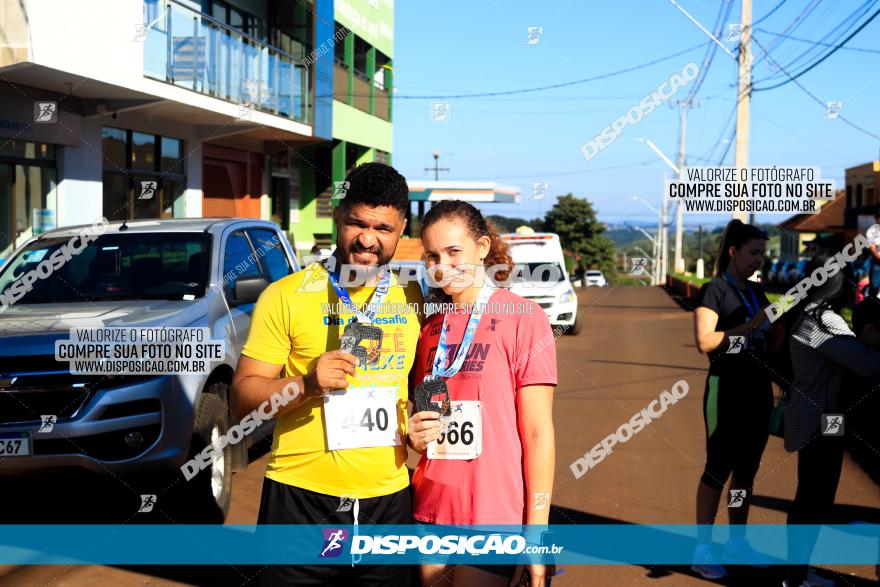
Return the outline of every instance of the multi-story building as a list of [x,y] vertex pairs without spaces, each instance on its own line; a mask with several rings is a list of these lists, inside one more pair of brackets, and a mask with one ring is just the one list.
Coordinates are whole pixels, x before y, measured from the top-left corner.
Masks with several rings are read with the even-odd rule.
[[333,140],[300,150],[304,183],[316,197],[304,202],[299,214],[296,245],[299,251],[308,251],[314,243],[326,249],[333,240],[333,205],[339,201],[332,198],[336,182],[341,182],[350,170],[362,163],[377,161],[390,164],[392,139],[391,114],[391,61],[393,56],[394,24],[394,0],[334,0],[334,31],[332,86],[326,94],[322,92],[320,98],[331,96]]
[[846,237],[849,241],[854,237],[856,232],[864,233],[870,225],[875,223],[874,216],[880,209],[880,161],[874,161],[845,169],[846,203],[844,223],[846,230]]
[[271,218],[293,235],[300,252],[330,239],[333,179],[340,180],[351,166],[365,160],[387,160],[391,149],[390,74],[392,3],[388,0],[327,0],[32,0],[0,2],[0,145],[0,259],[34,233],[51,227],[92,222],[97,218],[122,219],[227,216]]

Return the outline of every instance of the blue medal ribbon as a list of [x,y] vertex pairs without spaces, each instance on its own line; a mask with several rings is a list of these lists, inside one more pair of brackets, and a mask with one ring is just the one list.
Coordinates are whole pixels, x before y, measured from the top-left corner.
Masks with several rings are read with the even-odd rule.
[[432,375],[426,379],[448,378],[454,376],[461,368],[475,336],[478,325],[487,303],[495,288],[487,282],[483,286],[468,320],[461,344],[457,350],[456,355],[451,365],[444,369],[448,352],[447,340],[448,326],[447,321],[448,313],[444,318],[437,349],[432,367]]
[[748,316],[748,320],[755,316],[760,309],[760,303],[751,287],[746,283],[746,288],[750,295],[754,306],[749,301],[743,294],[730,272],[725,272],[724,279],[732,285],[738,294],[747,309]]
[[381,304],[388,292],[390,285],[391,272],[386,267],[380,275],[380,279],[376,289],[365,311],[361,311],[353,302],[346,289],[339,284],[337,272],[333,271],[328,271],[329,280],[333,288],[339,299],[353,315],[357,317],[358,322],[363,323],[371,324],[377,313]]

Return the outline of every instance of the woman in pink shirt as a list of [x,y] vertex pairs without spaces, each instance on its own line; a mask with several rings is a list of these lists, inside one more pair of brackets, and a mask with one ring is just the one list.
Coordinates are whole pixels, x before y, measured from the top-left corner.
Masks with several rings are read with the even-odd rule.
[[[422,328],[413,372],[414,382],[447,388],[450,412],[441,425],[440,412],[415,409],[409,423],[409,443],[422,457],[413,476],[415,520],[426,523],[460,525],[489,524],[547,524],[554,476],[555,444],[552,416],[552,396],[557,377],[554,337],[547,318],[540,306],[495,285],[486,272],[498,282],[506,281],[513,266],[506,244],[476,208],[462,201],[442,201],[434,204],[422,222],[421,235],[428,271],[443,288],[432,288],[431,301],[448,303],[447,311],[429,316]],[[545,565],[497,566],[459,566],[439,564],[421,566],[423,585],[445,584],[453,578],[453,585],[505,586],[518,584],[526,572],[533,586],[542,586],[550,571]]]

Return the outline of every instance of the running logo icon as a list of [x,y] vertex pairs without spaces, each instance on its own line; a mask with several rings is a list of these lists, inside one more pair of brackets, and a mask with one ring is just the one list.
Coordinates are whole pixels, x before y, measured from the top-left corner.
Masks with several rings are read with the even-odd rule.
[[742,32],[742,24],[738,23],[727,23],[727,33],[726,42],[739,42]]
[[148,200],[153,198],[157,189],[158,181],[140,181],[140,191],[139,195],[137,199],[142,200]]
[[826,110],[824,116],[825,119],[837,119],[843,106],[841,101],[834,100],[832,101],[826,101]]
[[51,433],[57,420],[57,415],[41,415],[41,424],[38,433]]
[[154,506],[156,503],[157,496],[154,494],[141,494],[141,504],[138,510],[138,513],[148,513],[152,511]]
[[527,40],[523,43],[526,45],[535,45],[539,43],[540,39],[543,34],[543,26],[528,26],[527,29]]
[[348,190],[350,187],[350,182],[346,181],[334,181],[334,192],[330,199],[336,199],[340,200],[345,198]]
[[533,182],[533,191],[532,200],[543,200],[546,194],[550,188],[550,183],[543,181],[541,182]]
[[351,511],[353,506],[355,502],[355,497],[350,495],[344,495],[339,497],[340,502],[336,512],[347,512]]
[[841,414],[822,414],[822,436],[842,436],[844,432],[844,416]]
[[54,102],[34,102],[34,120],[38,123],[57,123],[57,103],[53,101]]
[[726,352],[729,354],[737,354],[741,352],[745,346],[745,336],[728,336],[729,344],[728,348]]
[[451,119],[451,103],[432,103],[432,108],[430,114],[432,122],[449,122]]
[[730,495],[728,506],[730,508],[737,508],[742,506],[744,502],[746,495],[746,489],[732,489],[728,491]]
[[343,550],[343,544],[348,536],[348,531],[344,529],[323,529],[324,537],[324,542],[322,550],[320,554],[320,558],[334,558],[340,556]]
[[640,276],[646,274],[646,268],[648,259],[644,257],[635,257],[631,259],[632,263],[632,266],[629,274],[633,276]]

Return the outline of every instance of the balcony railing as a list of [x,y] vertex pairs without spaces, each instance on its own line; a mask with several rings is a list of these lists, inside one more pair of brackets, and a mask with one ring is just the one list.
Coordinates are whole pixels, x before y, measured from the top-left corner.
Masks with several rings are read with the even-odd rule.
[[309,100],[309,77],[307,67],[297,58],[218,21],[203,13],[191,9],[172,0],[166,0],[160,7],[149,1],[147,10],[149,27],[144,38],[144,76],[165,82],[210,96],[237,103],[248,103],[258,110],[285,117],[301,122],[310,123]]

